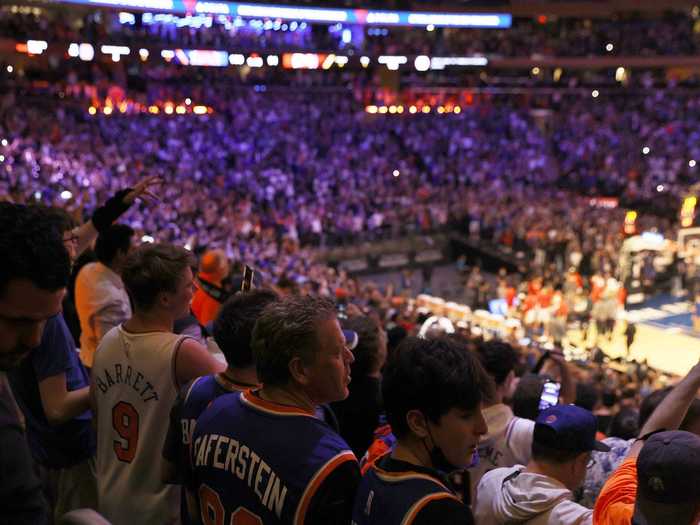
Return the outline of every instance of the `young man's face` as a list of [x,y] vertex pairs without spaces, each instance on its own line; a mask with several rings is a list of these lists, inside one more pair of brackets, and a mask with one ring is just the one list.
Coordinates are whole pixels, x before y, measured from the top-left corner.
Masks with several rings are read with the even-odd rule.
[[481,436],[487,433],[488,429],[480,406],[470,411],[455,407],[451,408],[447,413],[440,417],[439,424],[435,426],[432,422],[428,423],[434,444],[441,448],[443,453],[451,465],[464,468],[469,466]]
[[310,382],[306,385],[307,393],[316,404],[333,402],[345,399],[349,395],[348,387],[350,380],[350,366],[354,359],[352,352],[346,347],[346,342],[337,319],[331,318],[318,324],[317,332],[319,347],[312,363],[306,366]]
[[10,281],[4,293],[0,295],[0,361],[0,370],[6,370],[16,367],[29,352],[40,344],[44,328],[47,320],[61,311],[61,305],[65,292],[65,287],[55,291],[42,290],[30,281],[23,278]]
[[193,298],[195,287],[194,289],[193,275],[192,271],[188,266],[183,272],[180,278],[175,292],[171,294],[174,316],[177,319],[184,317],[189,313],[190,304]]

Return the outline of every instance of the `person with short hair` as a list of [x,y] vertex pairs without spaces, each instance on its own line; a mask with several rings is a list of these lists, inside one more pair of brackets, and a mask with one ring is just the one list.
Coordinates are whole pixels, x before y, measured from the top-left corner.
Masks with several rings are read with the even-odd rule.
[[[186,486],[191,477],[189,471],[189,447],[197,418],[213,400],[226,393],[237,392],[259,387],[251,345],[252,334],[255,323],[265,307],[279,298],[275,292],[265,289],[260,289],[238,293],[230,298],[223,304],[214,324],[214,338],[226,361],[228,367],[223,372],[197,378],[183,388],[170,413],[170,424],[163,449],[163,456],[167,466],[163,474],[163,482]],[[181,509],[183,523],[191,523],[183,492]]]
[[75,284],[75,302],[81,328],[80,345],[80,359],[88,369],[92,366],[95,351],[103,336],[112,328],[126,321],[131,315],[131,308],[128,296],[120,275],[127,257],[132,247],[134,230],[125,224],[113,224],[99,234],[95,243],[96,262],[86,264],[79,271]]
[[199,516],[206,524],[213,519],[228,523],[233,519],[246,519],[248,523],[280,524],[284,523],[328,525],[349,523],[359,475],[358,461],[343,439],[327,424],[316,415],[318,406],[347,398],[353,357],[337,318],[335,304],[325,299],[309,296],[285,297],[268,305],[258,319],[253,332],[252,344],[258,379],[263,385],[261,389],[219,396],[197,420],[190,449],[194,488],[198,497]]
[[636,523],[648,525],[696,525],[700,519],[700,437],[693,433],[677,429],[683,420],[700,387],[700,362],[664,397],[643,426],[637,439],[623,462],[608,479],[599,495],[595,506],[594,519],[597,525],[612,525]]
[[8,203],[0,203],[0,272],[0,390],[0,496],[3,521],[19,525],[41,525],[49,523],[50,510],[42,493],[42,485],[35,472],[32,457],[25,433],[25,421],[8,381],[6,372],[16,367],[40,344],[47,321],[60,313],[62,300],[65,294],[70,272],[70,259],[62,240],[62,233],[47,210],[32,206],[25,206]]
[[379,322],[372,317],[360,315],[350,317],[342,322],[342,327],[358,334],[358,343],[353,349],[354,361],[351,368],[353,380],[349,386],[349,395],[347,399],[333,404],[332,408],[338,419],[340,434],[348,443],[358,458],[363,456],[372,442],[375,430],[379,425],[383,407],[381,392],[381,371],[387,357],[387,336]]
[[223,366],[202,346],[192,339],[172,333],[174,321],[187,313],[193,295],[192,254],[185,249],[168,244],[145,244],[132,252],[125,261],[122,277],[134,307],[133,315],[124,323],[110,330],[103,338],[96,353],[92,371],[91,396],[94,408],[97,433],[97,471],[99,511],[115,525],[131,523],[135,515],[139,515],[139,523],[159,525],[179,522],[179,490],[160,481],[163,464],[161,453],[167,427],[166,422],[179,388],[194,378],[221,370]]
[[527,464],[530,458],[534,421],[514,416],[512,408],[504,403],[504,399],[511,397],[514,389],[515,375],[514,370],[518,360],[517,352],[510,344],[495,340],[478,343],[476,350],[476,354],[487,372],[495,382],[494,396],[486,401],[483,412],[489,431],[481,440],[478,446],[479,456],[479,463],[469,470],[471,502],[476,500],[476,488],[481,478],[488,470],[520,464]]
[[558,405],[543,410],[537,418],[533,436],[531,461],[525,466],[521,465],[493,470],[485,474],[478,486],[474,512],[477,523],[485,525],[499,525],[505,523],[525,523],[533,525],[567,525],[592,523],[592,510],[572,501],[573,494],[582,484],[594,450],[605,451],[609,450],[608,446],[596,440],[596,420],[591,412],[575,405]]
[[477,459],[477,443],[487,430],[481,407],[482,400],[492,387],[490,379],[477,359],[462,345],[449,339],[422,339],[410,337],[402,342],[389,358],[384,371],[382,389],[387,417],[397,441],[392,451],[378,459],[366,472],[360,484],[353,512],[353,524],[361,525],[405,523],[422,524],[468,524],[474,522],[469,507],[460,500],[447,478],[447,474],[470,466]]

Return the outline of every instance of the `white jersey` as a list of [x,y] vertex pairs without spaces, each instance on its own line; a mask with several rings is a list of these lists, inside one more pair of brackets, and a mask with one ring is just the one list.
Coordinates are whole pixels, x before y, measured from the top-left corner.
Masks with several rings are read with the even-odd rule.
[[179,524],[180,509],[179,502],[180,494],[179,487],[162,484],[161,477],[163,463],[162,449],[168,426],[169,414],[178,392],[174,370],[175,352],[185,337],[165,332],[130,333],[120,325],[109,331],[102,340],[96,353],[92,370],[93,391],[97,409],[97,471],[99,511],[114,525]]
[[535,423],[530,420],[515,417],[510,407],[503,404],[497,404],[482,410],[488,427],[488,433],[481,440],[478,446],[479,462],[477,466],[469,469],[470,479],[471,501],[473,505],[476,500],[476,487],[485,473],[500,467],[508,467],[518,464],[527,464],[531,455],[531,449]]

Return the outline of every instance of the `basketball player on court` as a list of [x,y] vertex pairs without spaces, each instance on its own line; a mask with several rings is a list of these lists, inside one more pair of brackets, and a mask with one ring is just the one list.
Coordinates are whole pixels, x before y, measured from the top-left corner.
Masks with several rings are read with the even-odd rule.
[[173,322],[187,314],[193,294],[193,257],[187,250],[167,244],[146,244],[129,255],[122,276],[133,305],[133,315],[128,321],[108,332],[98,347],[92,371],[91,397],[94,406],[97,431],[97,470],[99,511],[115,525],[149,524],[158,525],[179,523],[179,488],[161,482],[163,463],[161,452],[168,425],[168,417],[179,388],[195,377],[222,371],[224,366],[216,361],[207,350],[193,339],[172,334]]
[[267,305],[254,328],[252,345],[262,389],[221,396],[198,418],[193,435],[190,458],[199,508],[195,509],[204,524],[262,525],[277,524],[349,525],[359,474],[357,460],[343,439],[315,414],[319,404],[341,400],[347,397],[353,358],[337,319],[334,304],[326,300],[308,296],[289,298]]

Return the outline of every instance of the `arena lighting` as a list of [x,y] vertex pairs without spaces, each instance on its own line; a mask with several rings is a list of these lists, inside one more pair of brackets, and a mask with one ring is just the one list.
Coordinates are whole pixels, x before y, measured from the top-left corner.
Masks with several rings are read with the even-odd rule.
[[285,7],[281,6],[240,4],[228,4],[236,7],[235,14],[243,17],[266,18],[277,18],[287,20],[296,20],[326,22],[348,22],[350,10],[340,9],[305,8]]
[[5,147],[9,144],[8,143],[7,139],[2,139],[0,142],[0,144],[4,147]]
[[341,68],[345,66],[348,63],[349,59],[347,56],[336,56],[335,61],[336,64]]
[[[350,9],[317,7],[299,7],[269,4],[252,4],[220,1],[172,0],[59,0],[65,3],[69,3],[93,6],[104,6],[129,10],[137,9],[175,14],[189,14],[193,13],[203,14],[228,15],[246,18],[277,19],[281,21],[335,23],[344,23],[360,25],[401,26],[418,26],[428,29],[438,27],[491,28],[509,28],[512,24],[512,15],[505,13],[469,13],[417,12],[386,10]],[[122,17],[124,23],[130,23],[130,17]]]
[[102,53],[107,55],[111,55],[113,61],[117,63],[122,55],[129,55],[130,51],[129,47],[125,46],[107,45],[103,45],[100,49]]
[[370,63],[370,58],[366,56],[363,56],[360,58],[360,62],[363,68],[367,68]]
[[179,105],[176,108],[176,113],[179,114],[184,114],[186,113],[186,109],[185,106]]
[[47,48],[49,44],[45,41],[41,40],[29,40],[26,42],[27,52],[30,54],[35,55],[39,55],[43,53]]
[[185,100],[185,105],[191,105],[192,102],[190,98],[188,96]]
[[594,90],[591,92],[591,96],[594,98],[597,98],[599,96],[599,92],[598,90]]
[[614,47],[615,46],[611,43],[607,43],[605,47],[606,51],[611,52],[613,51]]
[[164,112],[169,115],[173,114],[174,110],[174,108],[172,104],[166,104],[164,107]]
[[197,105],[193,107],[193,113],[200,115],[208,113],[207,112],[207,106]]
[[165,49],[161,51],[161,57],[168,62],[170,62],[175,56],[175,52],[172,50]]
[[430,113],[431,109],[430,106],[423,106],[422,108],[422,112],[426,114],[429,113]]
[[325,54],[307,53],[284,53],[282,56],[282,67],[286,69],[318,69],[327,56]]
[[103,113],[106,115],[111,115],[113,111],[112,107],[108,106],[105,106],[103,109]]
[[6,69],[8,73],[12,73],[14,69],[12,65],[8,65],[6,68]]
[[453,110],[454,113],[457,114],[461,113],[461,107],[459,106],[455,106]]
[[540,68],[538,67],[533,67],[531,71],[531,74],[534,76],[536,76],[540,74]]
[[430,32],[434,31],[435,27],[435,25],[433,24],[429,24],[426,26],[426,30],[429,32]]
[[394,105],[390,105],[389,108],[389,113],[391,114],[395,114],[397,111],[397,107]]
[[410,105],[409,111],[411,114],[415,114],[417,111],[417,107],[413,105],[411,107]]
[[154,243],[155,239],[152,236],[148,235],[144,235],[141,237],[141,241],[144,243]]
[[448,66],[469,67],[488,66],[488,61],[487,57],[475,56],[470,57],[432,57],[430,60],[430,67],[434,70],[442,70]]
[[657,192],[663,192],[664,190],[664,186],[660,184],[656,187]]
[[404,107],[402,105],[398,105],[396,109],[398,114],[402,114],[404,111]]
[[91,115],[95,115],[97,111],[96,107],[92,106],[91,105],[88,109],[88,113]]
[[365,108],[366,112],[372,114],[376,114],[378,110],[378,109],[376,105],[370,105]]
[[322,64],[322,69],[327,70],[331,68],[335,61],[336,55],[331,53],[331,54],[327,55],[325,59]]
[[396,170],[393,170],[392,175],[395,177],[399,177],[400,175],[400,171],[398,169],[394,169]]
[[240,54],[230,54],[228,58],[229,64],[236,66],[239,66],[244,64],[245,63],[245,59],[244,55]]
[[149,56],[149,52],[147,49],[143,48],[139,49],[139,55],[142,61],[146,61],[147,60]]
[[68,55],[73,58],[78,57],[84,61],[91,61],[94,57],[94,49],[92,45],[85,43],[71,43],[68,48]]
[[378,109],[380,114],[386,114],[388,111],[388,107],[386,106],[380,106]]
[[650,152],[650,148],[648,146],[644,146],[641,151],[644,155],[648,155]]
[[400,65],[407,63],[407,57],[402,55],[383,55],[378,57],[378,63],[383,64],[390,70],[398,70]]
[[60,193],[60,195],[61,199],[66,200],[67,200],[71,199],[73,195],[72,194],[70,191],[66,190],[65,190]]
[[4,162],[5,161],[5,157],[4,155],[0,155],[0,162]]
[[249,56],[246,61],[246,63],[249,67],[254,68],[258,68],[263,66],[264,65],[263,58],[259,56]]
[[268,66],[275,67],[279,65],[279,57],[276,55],[268,55],[266,58],[266,62]]
[[[688,166],[691,168],[694,168],[696,165],[696,161],[693,159],[692,159],[688,162]],[[5,145],[4,143],[3,145]]]
[[431,61],[429,57],[425,55],[420,55],[415,58],[414,62],[414,66],[417,71],[423,72],[429,70],[431,65]]
[[149,113],[153,114],[157,114],[159,113],[159,109],[158,106],[152,105],[148,108]]

